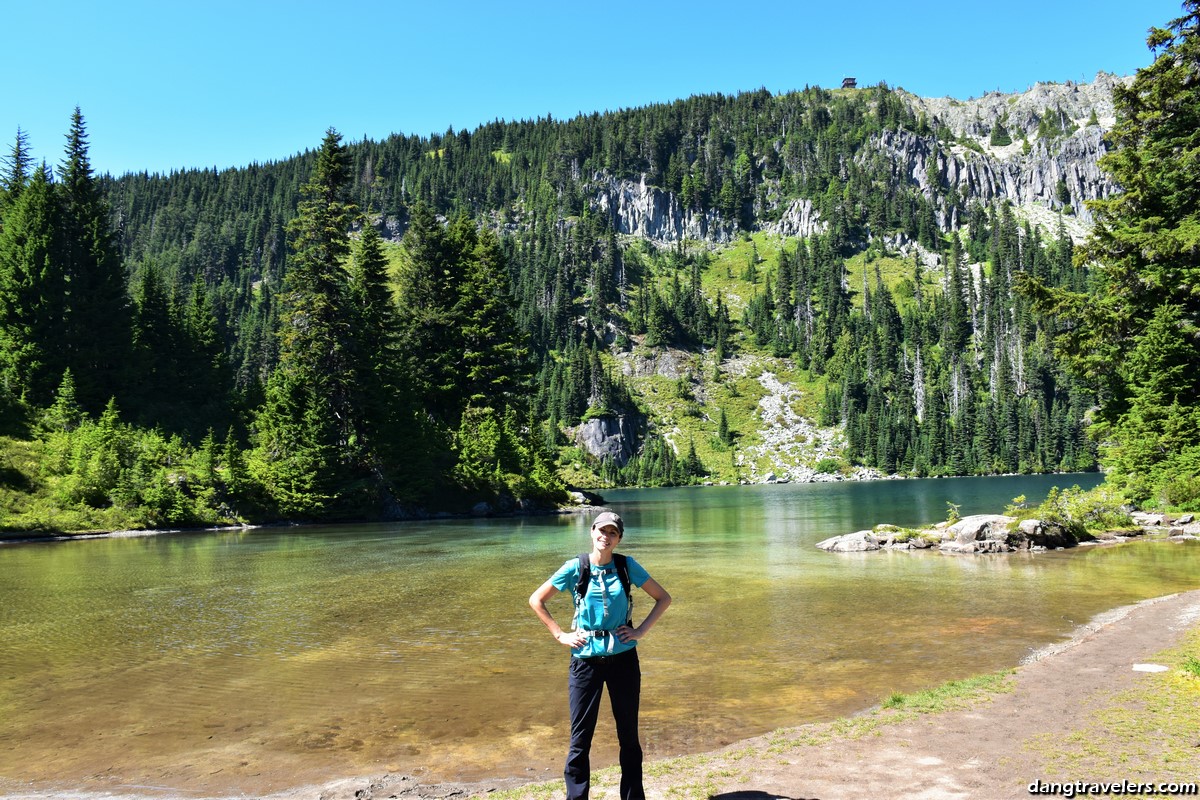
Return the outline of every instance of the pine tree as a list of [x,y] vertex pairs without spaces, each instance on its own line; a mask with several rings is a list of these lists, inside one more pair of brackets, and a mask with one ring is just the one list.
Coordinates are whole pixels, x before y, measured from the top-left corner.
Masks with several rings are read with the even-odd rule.
[[352,328],[355,342],[356,382],[362,407],[372,406],[366,415],[372,427],[378,428],[387,417],[388,395],[397,390],[401,381],[398,368],[398,346],[399,324],[393,296],[388,284],[387,265],[379,232],[373,225],[367,224],[363,228],[353,249],[348,288],[354,316]]
[[474,245],[474,232],[465,218],[454,236],[441,225],[428,206],[418,203],[412,210],[409,227],[402,242],[403,257],[398,277],[398,291],[401,314],[401,347],[408,361],[407,368],[425,410],[434,418],[452,430],[457,428],[459,415],[463,407],[457,392],[458,362],[462,350],[460,325],[453,312],[458,302],[464,266],[462,247]]
[[513,313],[515,302],[509,290],[507,273],[499,241],[491,231],[478,233],[476,244],[471,252],[459,299],[453,310],[454,316],[460,323],[460,333],[463,345],[459,389],[467,405],[500,409],[508,408],[531,378],[526,358],[528,347],[516,325]]
[[125,275],[116,240],[109,226],[109,209],[90,165],[86,129],[80,110],[77,106],[72,115],[65,156],[59,170],[58,189],[63,209],[64,259],[67,288],[67,304],[64,325],[66,358],[74,373],[81,405],[97,412],[115,395],[124,394],[132,338],[130,304],[125,285]]
[[[1021,287],[1043,309],[1070,323],[1058,334],[1057,349],[1077,373],[1103,390],[1099,416],[1113,445],[1108,455],[1117,471],[1144,476],[1131,493],[1142,499],[1158,494],[1167,480],[1158,469],[1148,476],[1142,458],[1125,455],[1145,446],[1156,447],[1155,462],[1184,482],[1200,474],[1200,463],[1193,454],[1198,439],[1192,422],[1200,390],[1200,298],[1191,287],[1200,284],[1200,188],[1195,167],[1200,151],[1200,66],[1200,0],[1184,0],[1184,14],[1163,28],[1152,28],[1146,43],[1157,56],[1151,65],[1138,71],[1130,85],[1113,87],[1117,123],[1109,135],[1115,149],[1099,161],[1123,192],[1091,204],[1097,224],[1077,259],[1095,264],[1095,288],[1088,293],[1047,286],[1044,281],[1026,280]],[[1171,397],[1158,397],[1156,374],[1163,364],[1151,368],[1150,341],[1183,367],[1177,374]],[[1154,417],[1168,410],[1176,431],[1170,436]],[[1175,501],[1196,502],[1194,496]]]
[[364,456],[356,427],[355,380],[352,327],[353,318],[348,309],[346,277],[343,261],[349,251],[348,230],[355,210],[347,200],[348,176],[347,154],[338,131],[328,129],[290,229],[292,253],[283,296],[279,332],[280,362],[267,384],[267,402],[255,421],[256,443],[253,464],[256,475],[285,515],[318,516],[334,513],[355,499]]
[[0,175],[0,228],[2,228],[4,218],[8,210],[16,201],[31,178],[33,159],[29,149],[28,138],[25,132],[18,128],[13,146],[8,157],[3,160],[4,171]]
[[66,367],[63,336],[67,277],[64,273],[64,248],[60,224],[62,211],[58,196],[43,169],[38,169],[20,191],[4,218],[4,225],[0,232],[0,385],[13,397],[25,396],[32,405],[43,406],[50,402],[54,387]]

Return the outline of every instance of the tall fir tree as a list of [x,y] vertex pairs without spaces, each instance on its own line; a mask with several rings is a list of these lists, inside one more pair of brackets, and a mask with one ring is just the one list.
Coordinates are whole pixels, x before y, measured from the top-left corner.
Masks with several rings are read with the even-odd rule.
[[463,345],[462,358],[461,394],[467,405],[491,406],[499,410],[507,409],[520,395],[531,377],[527,356],[528,346],[525,337],[516,325],[513,312],[515,302],[510,292],[503,254],[498,239],[491,231],[483,231],[475,237],[476,242],[471,252],[461,293],[455,308],[455,317],[460,320]]
[[[1076,260],[1096,265],[1093,292],[1072,291],[1029,278],[1021,286],[1041,308],[1068,322],[1059,334],[1058,348],[1071,367],[1102,391],[1099,414],[1115,482],[1136,481],[1135,498],[1200,505],[1200,429],[1195,420],[1200,394],[1200,295],[1192,288],[1200,284],[1200,170],[1200,1],[1184,0],[1184,14],[1163,28],[1152,28],[1146,42],[1157,58],[1128,84],[1113,87],[1117,123],[1108,136],[1115,148],[1099,162],[1123,191],[1091,203],[1096,225]],[[1169,366],[1175,381],[1168,394],[1160,384],[1162,371]],[[1152,452],[1156,467],[1148,477],[1144,458],[1128,454]],[[1192,485],[1191,491],[1166,493],[1167,473],[1173,485]],[[1175,431],[1166,436],[1165,413]]]
[[257,476],[284,514],[317,517],[342,513],[359,498],[355,497],[363,453],[356,429],[352,321],[347,302],[347,275],[343,262],[350,249],[348,234],[355,208],[346,200],[349,178],[347,154],[339,133],[331,127],[326,133],[289,232],[291,251],[282,302],[279,333],[280,360],[266,387],[266,404],[255,421],[256,445],[252,461]]
[[419,203],[413,207],[409,227],[402,242],[403,256],[398,278],[398,290],[401,315],[401,342],[416,389],[428,414],[448,429],[455,429],[464,406],[459,391],[459,361],[462,351],[461,327],[454,311],[459,301],[465,265],[464,248],[472,248],[475,240],[472,224],[465,217],[457,223],[455,231],[447,231],[427,205]]
[[89,411],[98,412],[105,408],[110,398],[122,394],[126,383],[132,336],[130,307],[123,266],[116,239],[110,227],[108,206],[90,165],[86,128],[80,109],[76,107],[72,115],[64,159],[59,168],[59,182],[55,184],[61,200],[67,302],[64,323],[64,353],[74,375],[80,404]]
[[29,147],[27,133],[18,128],[10,154],[1,161],[3,169],[0,173],[0,228],[4,227],[3,219],[7,211],[16,201],[31,177],[34,162]]
[[64,249],[60,199],[43,168],[35,170],[31,179],[17,193],[16,200],[5,215],[3,228],[0,232],[0,381],[6,393],[13,397],[23,397],[34,406],[46,406],[52,401],[54,390],[67,366],[63,336],[67,282],[64,272]]

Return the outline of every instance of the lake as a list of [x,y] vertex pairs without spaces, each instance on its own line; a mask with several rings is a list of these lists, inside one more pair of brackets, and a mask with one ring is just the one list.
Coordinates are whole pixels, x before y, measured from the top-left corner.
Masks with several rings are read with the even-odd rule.
[[[589,516],[567,515],[534,518],[267,529],[0,545],[0,794],[67,787],[95,791],[260,793],[352,775],[415,771],[430,779],[476,779],[493,776],[558,777],[566,743],[566,650],[552,640],[525,603],[531,591],[572,555],[587,549]],[[944,520],[949,500],[968,513],[997,512],[1021,493],[1037,503],[1053,485],[1096,484],[1099,475],[1076,475],[611,491],[605,497],[628,523],[622,550],[638,559],[673,594],[674,606],[641,645],[644,676],[642,732],[648,758],[705,750],[781,726],[828,719],[872,706],[890,694],[1015,665],[1037,647],[1060,640],[1100,611],[1200,585],[1200,545],[1157,541],[1044,553],[957,557],[925,552],[823,553],[812,545],[824,538],[886,522],[908,525]],[[605,703],[594,752],[596,765],[616,761],[610,717]],[[570,598],[561,594],[550,606],[560,623],[570,625]],[[652,601],[639,592],[635,617],[644,616]]]

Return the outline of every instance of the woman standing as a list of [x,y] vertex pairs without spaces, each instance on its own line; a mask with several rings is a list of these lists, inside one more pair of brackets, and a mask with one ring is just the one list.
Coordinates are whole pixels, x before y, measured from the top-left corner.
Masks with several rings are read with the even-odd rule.
[[[590,786],[590,748],[596,724],[602,690],[607,685],[619,743],[621,773],[620,796],[622,800],[644,800],[642,752],[637,729],[641,676],[636,646],[671,603],[670,595],[633,559],[613,552],[625,533],[622,519],[612,511],[598,514],[591,527],[592,548],[590,554],[569,560],[530,596],[530,606],[560,644],[570,648],[569,691],[571,738],[564,774],[568,800],[587,800]],[[546,607],[546,602],[558,592],[570,589],[575,597],[575,611],[572,631],[563,631]],[[632,626],[632,585],[642,588],[656,603],[640,625]]]

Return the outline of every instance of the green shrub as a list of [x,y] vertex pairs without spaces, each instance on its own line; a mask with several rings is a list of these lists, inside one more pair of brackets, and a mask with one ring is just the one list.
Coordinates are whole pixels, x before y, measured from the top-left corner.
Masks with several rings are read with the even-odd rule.
[[1190,655],[1185,657],[1181,666],[1184,672],[1194,677],[1200,678],[1200,658]]
[[826,457],[817,462],[814,468],[817,473],[828,474],[835,474],[842,470],[842,461],[836,458]]
[[1162,498],[1168,506],[1189,510],[1193,510],[1200,506],[1200,475],[1187,475],[1176,477],[1168,480],[1164,483],[1161,490]]
[[1053,487],[1044,502],[1031,508],[1023,495],[1015,498],[1005,511],[1006,515],[1014,517],[1018,520],[1035,519],[1058,524],[1077,536],[1081,536],[1089,532],[1128,529],[1134,525],[1126,507],[1126,501],[1119,488],[1106,483],[1085,492],[1077,485],[1065,490]]

